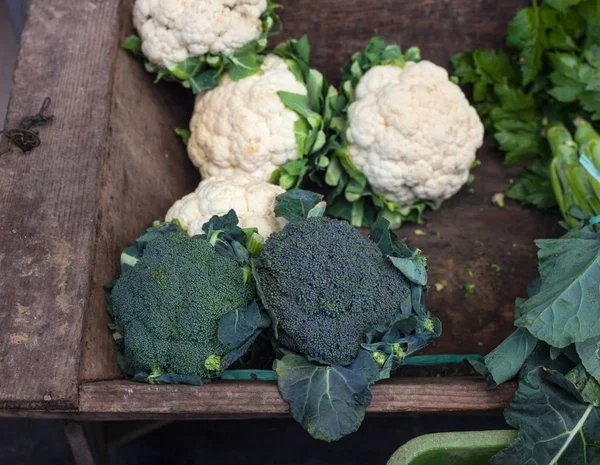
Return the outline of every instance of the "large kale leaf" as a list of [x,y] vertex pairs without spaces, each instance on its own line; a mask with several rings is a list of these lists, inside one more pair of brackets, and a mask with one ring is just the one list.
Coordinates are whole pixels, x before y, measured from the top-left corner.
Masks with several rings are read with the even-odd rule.
[[509,447],[492,458],[488,465],[594,465],[600,462],[600,409],[584,402],[584,398],[570,378],[577,380],[571,373],[567,375],[548,367],[552,363],[544,360],[543,365],[529,366],[524,370],[515,399],[505,411],[505,418],[510,425],[519,429],[518,437]]
[[573,343],[579,343],[600,336],[600,260],[600,235],[591,226],[571,231],[561,238],[537,241],[541,284],[540,292],[524,303],[520,311],[521,316],[516,322],[517,326],[525,327],[536,337],[557,348],[564,348]]

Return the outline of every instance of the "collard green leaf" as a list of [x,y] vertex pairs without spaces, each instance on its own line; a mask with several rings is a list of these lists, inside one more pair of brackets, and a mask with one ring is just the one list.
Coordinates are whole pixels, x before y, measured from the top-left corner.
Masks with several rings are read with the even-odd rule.
[[310,211],[322,201],[323,197],[322,195],[312,192],[299,189],[294,189],[282,194],[277,197],[277,204],[274,210],[276,217],[282,217],[291,222],[301,221],[307,218]]
[[311,362],[299,355],[288,354],[275,362],[275,370],[278,376],[278,385],[281,397],[289,403],[292,417],[302,425],[314,438],[331,442],[356,431],[364,418],[366,407],[370,404],[372,397],[364,370],[332,366],[324,366]]
[[591,227],[573,230],[559,239],[541,240],[536,242],[539,248],[539,269],[542,281],[539,293],[524,303],[521,309],[521,317],[516,321],[517,325],[527,328],[533,335],[555,347],[562,348],[576,342],[582,342],[588,339],[600,336],[600,251],[600,233],[595,233]]
[[235,310],[222,317],[219,323],[218,334],[219,341],[226,347],[235,348],[242,344],[258,330],[266,327],[270,325],[270,319],[262,315],[256,300],[249,305]]
[[579,364],[568,373],[566,377],[576,388],[586,403],[594,405],[596,407],[600,407],[600,384],[588,373],[583,365]]
[[594,465],[600,461],[600,409],[585,403],[574,385],[562,374],[542,367],[538,367],[527,373],[521,381],[515,398],[505,412],[506,421],[512,426],[519,429],[518,437],[509,447],[493,457],[488,465],[521,465],[525,464],[564,465]]
[[586,370],[600,383],[600,337],[596,338],[592,338],[576,344],[576,350]]
[[498,386],[512,379],[518,374],[526,360],[531,354],[535,348],[538,342],[536,338],[529,333],[525,328],[518,328],[494,350],[485,357],[485,365],[491,377],[488,381],[488,387],[491,388]]

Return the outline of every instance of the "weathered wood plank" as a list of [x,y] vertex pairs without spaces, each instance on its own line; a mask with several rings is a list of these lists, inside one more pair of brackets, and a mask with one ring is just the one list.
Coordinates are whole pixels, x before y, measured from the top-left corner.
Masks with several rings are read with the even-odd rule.
[[0,408],[64,409],[77,407],[77,389],[84,308],[88,297],[95,236],[98,174],[109,106],[113,66],[118,38],[118,0],[33,0],[24,33],[7,120],[7,128],[16,127],[24,116],[36,113],[45,97],[52,96],[54,120],[40,130],[42,146],[25,156],[15,150],[0,157],[0,235],[2,239],[0,250],[0,329]]
[[[120,253],[154,221],[164,216],[171,205],[178,199],[194,190],[199,182],[199,175],[187,157],[184,146],[173,130],[178,127],[187,127],[194,100],[190,92],[174,84],[154,85],[152,76],[145,71],[141,63],[124,50],[119,50],[116,61],[113,89],[103,163],[100,174],[98,212],[99,221],[96,238],[96,256],[93,271],[91,295],[86,314],[81,371],[81,382],[111,379],[121,376],[115,360],[115,345],[107,327],[109,321],[102,287],[118,277]],[[120,12],[121,25],[119,39],[130,33],[131,0],[123,0]]]
[[[80,413],[96,412],[122,414],[162,414],[175,415],[184,414],[207,415],[281,415],[290,412],[287,403],[281,399],[276,384],[268,382],[217,382],[202,387],[186,386],[158,386],[139,384],[126,381],[114,381],[85,384],[80,387]],[[483,382],[472,378],[413,378],[409,379],[395,378],[372,387],[373,400],[367,412],[375,414],[387,414],[405,412],[444,412],[491,411],[503,409],[514,396],[515,386],[510,383],[492,391],[487,391]]]

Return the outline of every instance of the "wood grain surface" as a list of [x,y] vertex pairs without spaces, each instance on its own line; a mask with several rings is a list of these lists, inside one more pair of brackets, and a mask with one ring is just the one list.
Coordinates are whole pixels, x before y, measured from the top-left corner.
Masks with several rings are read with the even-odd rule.
[[26,156],[15,149],[0,158],[0,271],[0,408],[76,408],[83,319],[89,295],[92,263],[95,247],[100,159],[106,136],[114,62],[118,41],[118,0],[33,0],[23,36],[7,118],[6,128],[15,128],[24,116],[36,114],[45,98],[52,97],[54,120],[40,129],[41,146]]
[[[199,387],[189,386],[160,386],[144,385],[126,381],[114,381],[86,384],[81,387],[80,413],[102,413],[129,414],[133,417],[139,414],[188,414],[220,416],[233,415],[274,415],[287,414],[289,410],[288,404],[281,399],[275,382],[235,382],[223,381]],[[404,412],[427,412],[454,411],[465,412],[499,410],[505,407],[514,395],[515,387],[511,382],[493,391],[487,391],[481,380],[470,378],[407,379],[398,377],[372,386],[373,400],[367,411],[373,414],[386,414]]]
[[[162,218],[173,203],[196,188],[199,181],[198,173],[189,160],[183,144],[173,130],[178,127],[187,127],[193,104],[193,96],[180,86],[175,84],[155,85],[141,63],[124,50],[119,50],[115,66],[114,83],[101,171],[99,180],[98,225],[96,232],[96,257],[93,270],[91,294],[86,314],[81,371],[81,382],[112,379],[120,376],[120,370],[115,362],[116,348],[107,326],[109,322],[103,290],[103,286],[117,278],[120,269],[119,256],[125,247],[134,243],[136,238],[155,220]],[[130,33],[132,0],[122,1],[120,13],[121,25],[119,39]]]

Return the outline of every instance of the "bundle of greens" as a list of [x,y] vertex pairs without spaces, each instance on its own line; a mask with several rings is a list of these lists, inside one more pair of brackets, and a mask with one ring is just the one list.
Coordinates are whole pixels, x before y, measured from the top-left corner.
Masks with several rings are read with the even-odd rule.
[[[576,191],[561,194],[553,177],[558,176],[557,163],[552,163],[561,139],[558,133],[565,133],[552,128],[561,124],[570,131],[575,130],[574,123],[578,118],[594,123],[600,119],[600,2],[596,0],[548,0],[539,6],[536,0],[531,7],[520,10],[508,27],[507,45],[517,50],[518,56],[504,51],[489,51],[478,49],[451,57],[455,72],[462,84],[472,84],[475,105],[488,131],[492,134],[500,149],[506,153],[505,164],[510,165],[531,162],[507,193],[510,198],[541,208],[550,208],[559,205],[569,223],[570,206],[559,203],[566,196],[573,196],[580,210],[586,211]],[[579,176],[586,176],[571,154],[569,165],[572,185],[587,183]],[[600,165],[596,164],[596,175]]]
[[530,284],[527,299],[517,299],[515,322],[517,330],[485,358],[483,363],[471,362],[493,388],[519,375],[517,396],[505,412],[507,422],[519,430],[516,441],[492,459],[491,464],[543,463],[556,465],[597,463],[600,459],[600,288],[600,148],[600,137],[593,126],[600,116],[600,0],[549,0],[520,11],[509,26],[507,44],[518,49],[519,57],[478,49],[452,57],[456,73],[463,83],[473,84],[473,94],[477,109],[502,151],[506,152],[506,165],[532,161],[508,192],[509,197],[540,208],[559,207],[568,233],[559,239],[538,240],[539,277]]
[[519,375],[519,386],[516,397],[505,412],[507,423],[520,430],[514,444],[491,459],[490,465],[519,465],[523,463],[532,463],[564,465],[571,464],[596,464],[600,458],[598,446],[600,438],[600,233],[591,225],[576,227],[560,239],[538,240],[540,277],[529,285],[529,299],[517,299],[515,324],[518,329],[485,358],[485,363],[471,362],[476,369],[486,377],[489,387],[493,388]]

